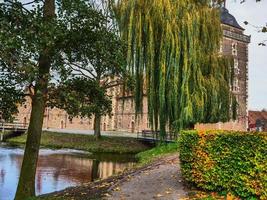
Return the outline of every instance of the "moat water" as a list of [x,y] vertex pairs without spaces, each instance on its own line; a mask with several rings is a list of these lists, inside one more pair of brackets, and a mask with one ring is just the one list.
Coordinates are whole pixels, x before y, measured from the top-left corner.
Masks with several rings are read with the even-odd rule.
[[[62,190],[68,187],[76,186],[93,181],[97,179],[103,179],[130,167],[134,164],[135,160],[133,155],[107,154],[89,154],[84,152],[71,150],[57,150],[43,149],[40,150],[37,170],[36,175],[36,192],[38,195],[52,192]],[[13,200],[18,182],[23,155],[23,149],[14,147],[10,147],[2,144],[0,144],[0,200]]]

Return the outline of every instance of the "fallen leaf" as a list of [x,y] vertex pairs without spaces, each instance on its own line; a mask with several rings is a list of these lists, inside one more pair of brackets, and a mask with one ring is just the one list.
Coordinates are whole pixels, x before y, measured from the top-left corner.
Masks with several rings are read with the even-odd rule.
[[163,195],[161,194],[157,194],[156,197],[163,197]]
[[108,197],[112,196],[108,193],[105,193],[104,196]]
[[171,194],[173,192],[166,190],[168,191],[165,191],[166,194]]

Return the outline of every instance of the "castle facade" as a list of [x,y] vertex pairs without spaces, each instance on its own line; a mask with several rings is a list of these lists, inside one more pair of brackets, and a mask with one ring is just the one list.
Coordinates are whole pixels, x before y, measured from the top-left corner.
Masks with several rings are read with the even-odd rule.
[[[233,56],[234,60],[234,75],[233,88],[231,92],[235,95],[238,105],[237,114],[237,118],[236,120],[224,123],[206,124],[196,124],[195,129],[210,130],[214,129],[235,130],[240,130],[245,131],[248,127],[248,49],[248,45],[250,42],[250,36],[244,35],[244,30],[238,23],[235,18],[231,15],[227,9],[223,8],[221,10],[221,20],[223,32],[223,38],[221,43],[220,54]],[[138,132],[143,130],[150,129],[148,118],[147,101],[146,97],[144,97],[143,102],[144,107],[142,116],[136,119],[135,112],[134,97],[130,95],[126,96],[122,96],[122,91],[120,87],[108,89],[108,93],[112,98],[112,116],[103,116],[101,122],[102,131],[117,131]],[[93,130],[93,119],[76,117],[77,118],[70,119],[67,113],[63,110],[55,108],[46,108],[44,119],[43,128],[47,129],[51,128],[56,129],[89,130]],[[17,116],[17,121],[25,124],[29,123],[31,109],[31,105],[30,101],[26,101],[26,103],[19,107],[19,112]]]

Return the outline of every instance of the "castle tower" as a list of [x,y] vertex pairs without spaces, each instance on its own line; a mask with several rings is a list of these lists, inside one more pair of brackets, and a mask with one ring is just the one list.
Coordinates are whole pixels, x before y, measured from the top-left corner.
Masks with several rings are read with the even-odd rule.
[[236,97],[237,103],[237,122],[242,124],[243,130],[247,130],[248,110],[248,52],[248,45],[250,42],[250,36],[244,35],[244,29],[238,23],[234,16],[230,14],[228,10],[224,6],[221,10],[221,20],[223,32],[223,37],[222,46],[221,50],[222,54],[227,55],[233,56],[234,60],[234,76],[232,92]]

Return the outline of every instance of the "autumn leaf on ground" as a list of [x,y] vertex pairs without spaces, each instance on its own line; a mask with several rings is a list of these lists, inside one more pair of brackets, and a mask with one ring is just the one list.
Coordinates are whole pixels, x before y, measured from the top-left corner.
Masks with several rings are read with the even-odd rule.
[[165,193],[167,194],[171,194],[172,192],[168,190],[166,190]]
[[119,191],[122,190],[118,187],[117,187],[113,190],[115,191]]
[[104,196],[108,197],[112,196],[108,193],[105,193]]
[[157,194],[156,196],[157,198],[162,197],[164,196],[161,194]]

